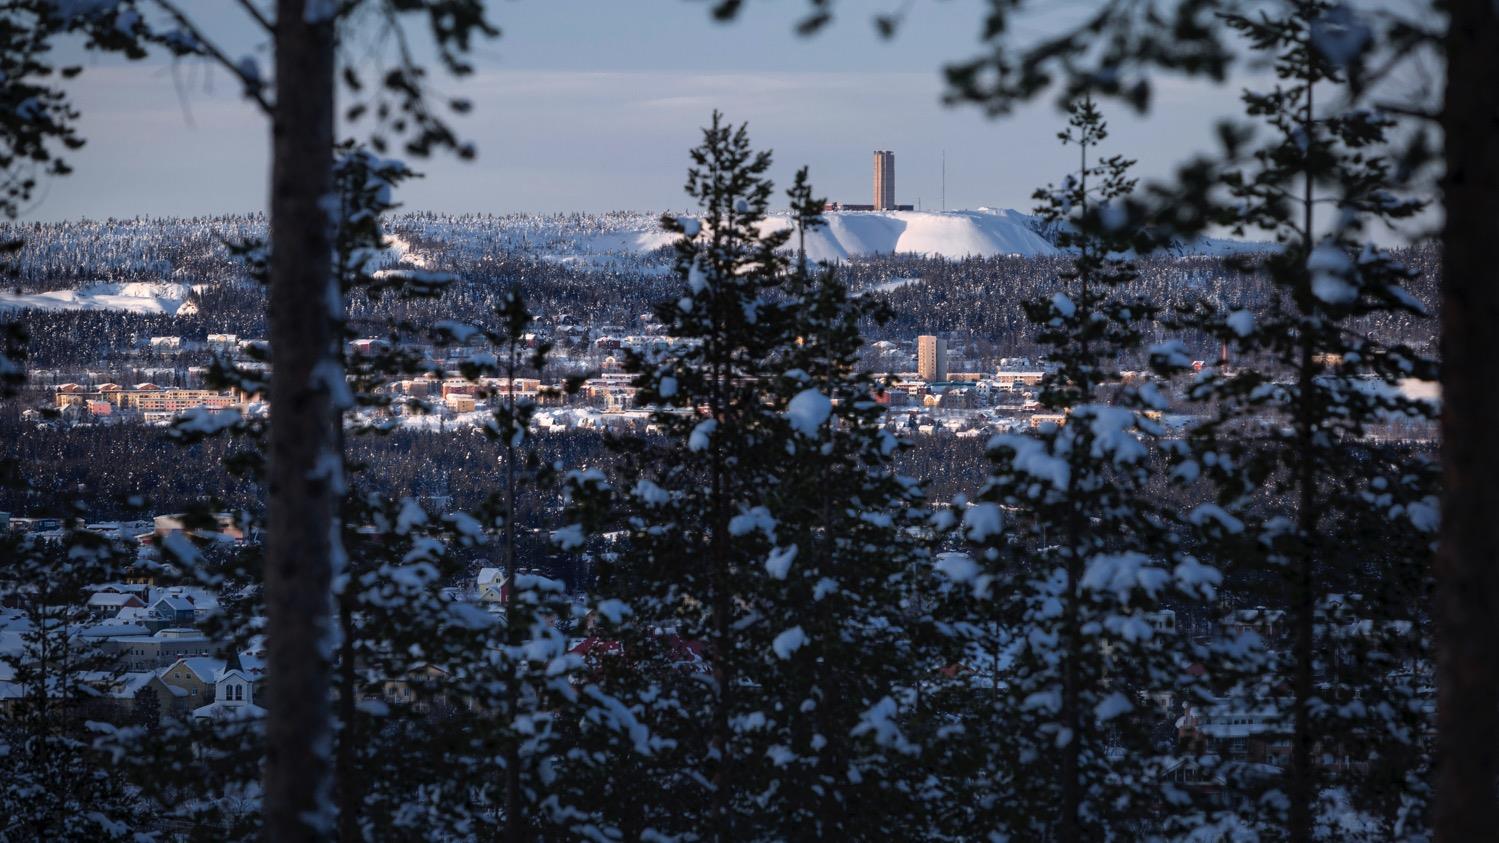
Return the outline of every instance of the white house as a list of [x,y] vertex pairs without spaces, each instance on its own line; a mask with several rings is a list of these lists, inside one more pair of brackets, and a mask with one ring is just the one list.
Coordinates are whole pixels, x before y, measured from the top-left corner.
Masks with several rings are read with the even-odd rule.
[[145,604],[137,595],[110,591],[97,591],[90,596],[86,605],[87,610],[96,617],[105,617],[114,616],[124,609],[141,609]]
[[476,583],[478,598],[481,602],[492,603],[504,603],[508,597],[509,581],[502,568],[494,567],[486,567],[481,569],[476,578]]

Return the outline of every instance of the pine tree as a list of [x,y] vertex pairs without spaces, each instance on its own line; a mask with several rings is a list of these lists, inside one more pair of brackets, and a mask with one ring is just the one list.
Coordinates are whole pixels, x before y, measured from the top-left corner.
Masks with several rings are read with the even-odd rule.
[[5,759],[6,776],[0,777],[0,804],[7,806],[0,818],[0,839],[95,839],[125,835],[142,820],[122,778],[112,773],[108,753],[95,748],[95,737],[120,731],[90,709],[90,701],[108,693],[120,675],[114,655],[87,633],[89,624],[82,608],[89,587],[116,580],[130,559],[125,547],[83,529],[80,517],[70,517],[60,541],[52,543],[30,534],[6,535],[0,545],[0,585],[8,599],[0,611],[5,629],[19,638],[19,648],[0,650],[0,671],[5,676],[6,704],[0,708],[0,756]]
[[[418,156],[446,147],[469,159],[474,151],[458,139],[439,112],[400,23],[401,13],[421,12],[429,21],[438,60],[454,76],[472,72],[464,57],[474,36],[497,36],[477,0],[442,0],[426,3],[277,0],[272,14],[251,3],[240,4],[252,27],[271,46],[275,69],[268,80],[253,57],[231,59],[211,33],[176,3],[161,0],[152,5],[160,14],[148,19],[134,2],[59,5],[28,0],[0,23],[0,39],[21,51],[7,58],[0,100],[31,99],[32,108],[11,108],[0,122],[0,165],[6,169],[0,209],[11,213],[34,187],[33,163],[60,175],[68,171],[56,147],[75,149],[84,141],[74,129],[79,114],[48,77],[55,70],[45,55],[62,32],[86,32],[88,48],[142,59],[151,47],[212,62],[239,82],[243,93],[271,122],[270,254],[269,331],[277,376],[268,386],[277,414],[269,429],[266,606],[270,627],[268,687],[278,703],[269,716],[264,807],[269,833],[283,840],[310,839],[331,829],[308,824],[331,820],[331,765],[323,750],[332,739],[329,703],[332,617],[328,598],[336,552],[339,491],[328,472],[307,472],[308,465],[329,468],[340,459],[343,377],[337,352],[343,315],[332,265],[336,223],[325,200],[334,195],[335,89],[342,83],[356,96],[346,115],[351,122],[370,112],[378,121],[370,142],[383,150],[387,133],[404,137],[407,151]],[[360,67],[341,61],[335,47],[339,31],[367,8],[396,44],[397,58],[379,72],[380,84],[366,92]],[[468,111],[467,100],[449,100],[453,111]]]
[[[480,665],[493,620],[476,608],[453,601],[440,587],[464,575],[463,550],[485,541],[483,525],[467,513],[430,513],[414,498],[384,495],[369,490],[368,467],[353,461],[341,445],[338,486],[342,492],[333,590],[337,604],[335,788],[339,834],[346,839],[378,839],[395,834],[436,833],[460,834],[485,813],[470,803],[474,796],[467,778],[476,762],[463,741],[483,728],[470,713],[473,665]],[[384,246],[384,216],[396,206],[392,190],[414,174],[403,164],[346,145],[333,171],[340,201],[335,240],[335,274],[345,301],[389,297],[408,302],[436,298],[453,278],[446,273],[377,269]],[[382,388],[392,380],[425,372],[430,367],[409,345],[425,331],[407,320],[392,319],[370,355],[341,354],[342,367],[349,373],[342,428],[364,436],[379,436],[390,430],[392,400]],[[356,337],[351,327],[341,326],[341,348]]]
[[750,798],[748,839],[829,838],[867,839],[893,827],[920,828],[922,782],[930,778],[912,724],[925,673],[942,666],[931,624],[913,605],[912,592],[929,570],[922,491],[913,480],[896,474],[892,462],[901,443],[883,427],[885,410],[876,397],[882,386],[856,370],[863,321],[881,322],[889,313],[876,300],[852,297],[832,268],[808,266],[803,241],[821,223],[822,200],[814,198],[803,168],[789,192],[798,258],[781,286],[782,306],[789,310],[793,343],[762,374],[790,429],[777,447],[784,455],[765,506],[775,519],[774,538],[762,561],[763,578],[738,599],[748,608],[740,632],[760,659],[745,666],[747,706],[761,715],[744,735],[742,786]]
[[[793,336],[786,308],[769,297],[784,278],[787,230],[761,230],[773,187],[764,175],[770,165],[770,154],[752,150],[746,127],[730,128],[716,112],[693,156],[685,190],[699,202],[700,218],[663,218],[663,226],[677,234],[675,269],[684,286],[680,299],[663,304],[655,314],[673,339],[663,347],[629,355],[627,368],[636,375],[637,400],[660,408],[651,417],[665,447],[635,443],[620,450],[618,518],[629,533],[615,563],[600,565],[598,593],[629,608],[631,614],[611,630],[643,682],[625,690],[604,682],[646,724],[654,738],[672,742],[670,756],[651,760],[664,799],[652,807],[626,806],[618,821],[634,833],[698,828],[716,840],[731,840],[753,832],[744,821],[747,735],[769,715],[754,708],[746,685],[764,654],[751,646],[747,628],[758,620],[754,605],[765,576],[763,562],[776,546],[776,517],[771,511],[790,428],[775,402],[771,373],[782,367]],[[670,762],[675,771],[654,766]]]
[[[480,342],[505,351],[505,363],[488,351],[474,354],[460,367],[463,378],[500,399],[485,431],[505,443],[515,474],[473,512],[430,510],[415,498],[374,492],[371,470],[339,447],[340,459],[319,467],[342,492],[333,592],[336,599],[334,805],[340,836],[352,839],[418,834],[535,836],[546,823],[570,817],[565,788],[550,788],[554,716],[576,700],[566,643],[557,624],[571,608],[559,582],[523,568],[514,554],[518,502],[535,491],[521,485],[542,475],[526,448],[531,406],[514,395],[529,315],[518,296],[507,297],[493,328],[447,319],[426,325],[393,315],[369,353],[354,354],[340,341],[341,368],[349,374],[336,394],[343,413],[342,431],[362,438],[391,432],[396,412],[428,412],[436,409],[420,399],[399,407],[385,388],[394,378],[439,374],[412,343],[428,337],[440,344]],[[361,304],[386,296],[407,305],[441,296],[454,276],[444,272],[383,267],[385,214],[396,207],[392,190],[414,174],[404,165],[352,146],[344,148],[334,169],[339,199],[334,272],[344,299]],[[187,442],[228,433],[248,444],[238,465],[247,477],[264,481],[263,422],[235,411],[197,412],[179,420],[174,432]],[[454,597],[448,585],[466,577],[466,555],[490,548],[500,536],[510,599],[498,616]],[[214,377],[252,393],[263,390],[263,372],[220,359]],[[263,243],[247,242],[236,247],[258,277],[265,273]],[[176,560],[185,571],[201,572],[203,563],[189,554]],[[518,794],[507,787],[508,770],[519,768],[524,776]],[[525,354],[526,364],[540,370],[546,349]],[[215,729],[212,739],[224,744],[235,725]],[[340,327],[345,342],[359,337],[351,324]],[[249,747],[263,754],[263,741]]]
[[1038,191],[1039,214],[1071,256],[1054,295],[1026,304],[1053,367],[1041,384],[1040,403],[1058,418],[1026,432],[1001,435],[991,440],[992,474],[977,501],[962,513],[962,530],[983,561],[947,567],[956,580],[973,580],[990,605],[976,631],[999,639],[978,649],[994,651],[991,669],[999,671],[987,703],[1003,734],[988,733],[995,752],[985,763],[987,784],[978,823],[1014,839],[1113,839],[1141,834],[1159,824],[1155,813],[1172,793],[1163,776],[1170,759],[1151,734],[1166,712],[1154,709],[1163,692],[1194,693],[1185,669],[1191,646],[1177,631],[1153,622],[1169,600],[1209,597],[1218,574],[1172,547],[1170,517],[1142,493],[1156,475],[1150,447],[1164,431],[1148,416],[1165,402],[1154,383],[1125,384],[1117,361],[1141,354],[1141,325],[1155,315],[1157,306],[1122,289],[1137,277],[1131,250],[1144,247],[1127,159],[1089,157],[1108,135],[1101,114],[1090,98],[1075,103],[1061,142],[1078,147],[1079,166],[1060,186]]
[[[391,379],[422,373],[429,367],[408,343],[427,332],[443,343],[481,341],[505,353],[504,361],[484,351],[463,362],[459,374],[485,391],[502,376],[488,433],[506,445],[506,482],[474,512],[430,512],[413,498],[390,498],[362,490],[365,465],[347,465],[348,492],[342,511],[346,569],[335,584],[340,603],[338,788],[343,835],[379,838],[392,833],[429,833],[441,828],[461,837],[489,827],[511,839],[534,838],[541,821],[532,817],[548,799],[544,786],[554,713],[573,698],[563,640],[555,622],[569,611],[559,582],[522,569],[516,556],[517,501],[529,491],[518,487],[532,407],[515,396],[515,379],[521,375],[521,350],[530,317],[518,295],[509,295],[497,313],[498,329],[443,319],[426,328],[401,320],[391,322],[375,353],[346,359],[351,376],[351,430],[366,436],[389,431],[391,400],[382,389]],[[422,270],[374,270],[373,258],[383,246],[382,214],[392,208],[391,189],[411,174],[403,165],[351,149],[335,170],[344,200],[338,239],[339,273],[346,295],[417,300],[439,296],[453,276]],[[466,575],[462,554],[490,545],[498,535],[509,598],[498,618],[448,596],[441,587]],[[545,347],[524,357],[538,372],[545,359]],[[537,465],[525,467],[534,481]]]
[[[501,616],[485,649],[492,655],[469,668],[484,724],[469,752],[475,757],[494,759],[497,832],[506,840],[529,840],[547,832],[593,821],[576,803],[577,789],[571,781],[559,781],[558,767],[566,744],[567,720],[588,716],[589,707],[611,702],[575,673],[582,659],[569,653],[563,626],[572,623],[574,610],[561,581],[537,558],[530,558],[519,543],[522,532],[536,528],[522,515],[526,498],[542,499],[556,491],[556,467],[542,464],[530,440],[536,400],[520,395],[519,378],[528,373],[543,374],[551,343],[531,343],[532,318],[518,289],[510,289],[495,309],[494,327],[481,329],[464,322],[448,319],[436,325],[440,333],[452,338],[480,337],[498,353],[474,356],[459,367],[465,378],[485,385],[480,393],[494,404],[483,432],[502,446],[503,480],[473,516],[488,531],[497,532],[504,584]],[[558,544],[571,548],[572,532],[559,531]],[[545,392],[573,391],[577,383],[570,381]]]
[[[1401,392],[1403,379],[1435,379],[1435,365],[1408,346],[1381,341],[1373,327],[1383,314],[1423,315],[1421,306],[1403,287],[1415,274],[1366,240],[1371,225],[1410,217],[1423,203],[1399,196],[1398,177],[1382,146],[1393,121],[1376,111],[1342,108],[1336,92],[1348,82],[1347,67],[1367,47],[1368,34],[1346,9],[1319,2],[1293,2],[1280,14],[1226,18],[1255,49],[1273,58],[1278,82],[1270,91],[1245,93],[1246,110],[1269,128],[1268,138],[1222,174],[1237,231],[1272,231],[1281,248],[1247,262],[1275,283],[1278,293],[1261,312],[1206,302],[1183,324],[1226,343],[1247,366],[1208,372],[1192,380],[1188,393],[1212,412],[1193,432],[1177,472],[1212,479],[1218,499],[1192,513],[1199,526],[1213,522],[1218,554],[1241,556],[1235,596],[1269,607],[1263,618],[1285,614],[1285,647],[1269,641],[1257,676],[1247,676],[1235,703],[1264,716],[1267,736],[1289,742],[1286,771],[1245,769],[1236,786],[1259,797],[1248,808],[1251,823],[1282,830],[1290,839],[1371,839],[1419,835],[1426,826],[1428,718],[1421,688],[1427,684],[1426,559],[1436,524],[1433,465],[1417,448],[1377,437],[1378,426],[1392,418],[1430,418],[1432,407]],[[1272,573],[1269,594],[1253,590]],[[1329,205],[1337,212],[1324,220],[1316,211]]]

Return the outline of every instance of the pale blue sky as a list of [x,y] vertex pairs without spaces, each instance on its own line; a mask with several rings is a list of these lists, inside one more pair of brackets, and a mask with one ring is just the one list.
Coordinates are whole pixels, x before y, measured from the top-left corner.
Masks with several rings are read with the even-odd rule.
[[[751,0],[738,23],[712,23],[704,3],[691,0],[518,0],[491,4],[490,17],[505,33],[479,48],[474,77],[442,83],[443,91],[471,98],[476,110],[458,125],[480,152],[471,164],[443,157],[413,163],[428,176],[400,192],[409,209],[450,211],[585,211],[681,207],[687,152],[715,106],[736,122],[748,120],[755,143],[775,150],[777,184],[785,185],[796,166],[809,164],[818,192],[843,201],[870,202],[870,152],[877,148],[896,151],[898,201],[935,209],[941,203],[941,153],[947,154],[947,207],[1031,207],[1031,190],[1063,173],[1073,160],[1054,139],[1060,123],[1049,102],[994,121],[969,108],[941,106],[941,64],[973,54],[981,4],[973,0],[913,0],[905,27],[893,42],[876,37],[869,15],[901,4],[894,0],[844,1],[839,19],[813,39],[793,35],[793,24],[806,7],[800,0]],[[76,173],[48,184],[27,219],[200,214],[261,209],[265,204],[267,127],[262,117],[241,99],[227,74],[198,62],[174,64],[165,59],[133,64],[89,58],[85,73],[73,83],[89,145],[71,157]],[[1156,106],[1144,120],[1112,108],[1113,150],[1138,159],[1142,176],[1164,175],[1174,163],[1210,143],[1212,118],[1236,111],[1236,89],[1166,80],[1158,88]],[[252,31],[226,1],[189,2],[235,56],[256,49]],[[1040,29],[1088,4],[1061,0],[1032,26]]]

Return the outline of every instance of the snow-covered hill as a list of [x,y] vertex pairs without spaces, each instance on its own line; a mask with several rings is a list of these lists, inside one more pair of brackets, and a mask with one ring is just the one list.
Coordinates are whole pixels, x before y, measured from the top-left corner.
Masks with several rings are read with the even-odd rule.
[[[927,212],[831,212],[826,215],[827,225],[808,237],[808,256],[815,260],[840,260],[863,255],[900,252],[952,258],[987,257],[999,255],[1038,256],[1054,254],[1057,250],[1035,231],[1028,216],[1012,210],[979,209],[968,211]],[[774,216],[769,223],[780,228],[791,224],[787,216]]]
[[[426,244],[425,253],[440,262],[443,257],[477,258],[501,252],[523,253],[562,263],[601,268],[627,263],[636,269],[665,271],[670,257],[662,250],[674,241],[675,235],[662,229],[658,212],[613,212],[604,214],[412,216],[398,218],[392,227],[400,236]],[[827,225],[808,235],[808,255],[814,260],[838,261],[871,254],[912,253],[935,257],[1046,256],[1058,250],[1037,233],[1029,216],[1015,211],[986,209],[939,212],[830,212],[825,215]],[[767,218],[764,229],[788,228],[792,223],[787,213],[776,213]]]
[[191,291],[187,284],[160,282],[152,283],[136,282],[117,284],[96,284],[76,290],[64,290],[27,294],[0,290],[0,310],[26,308],[42,310],[112,310],[148,314],[178,315],[182,311]]
[[[808,256],[814,260],[836,261],[874,254],[906,253],[954,259],[1010,255],[1025,257],[1052,256],[1060,250],[1039,233],[1033,217],[1015,210],[982,208],[975,210],[943,211],[836,211],[825,214],[826,225],[808,235]],[[499,231],[488,232],[490,242],[498,241],[516,249],[535,252],[553,260],[599,264],[611,257],[644,255],[671,244],[675,236],[661,229],[655,214],[621,213],[591,218],[592,226],[579,226],[576,217],[566,217],[566,225],[548,226],[543,219],[525,227],[525,237],[515,236],[501,218],[495,218]],[[1167,250],[1174,255],[1223,255],[1266,248],[1264,244],[1204,237],[1191,243],[1174,245]],[[461,224],[446,232],[426,230],[458,248],[463,248]],[[763,228],[786,228],[792,224],[788,214],[771,214]]]

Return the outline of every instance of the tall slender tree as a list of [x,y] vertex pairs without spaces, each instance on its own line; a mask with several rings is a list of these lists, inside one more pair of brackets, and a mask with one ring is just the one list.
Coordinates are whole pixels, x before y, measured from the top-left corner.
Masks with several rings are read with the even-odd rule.
[[348,391],[339,354],[343,299],[332,269],[337,221],[326,197],[335,196],[331,164],[334,139],[335,16],[330,8],[309,8],[306,0],[277,0],[274,79],[298,81],[279,88],[272,109],[272,167],[269,202],[271,252],[268,321],[273,373],[268,396],[276,414],[269,432],[265,598],[269,629],[266,683],[273,702],[266,729],[265,799],[267,840],[316,840],[333,830],[331,758],[332,734],[330,663],[334,638],[330,601],[333,570],[347,564],[335,558],[338,502],[342,493],[341,417]]
[[[1255,568],[1281,574],[1281,585],[1259,599],[1284,614],[1287,646],[1272,649],[1246,691],[1251,709],[1268,713],[1270,729],[1290,742],[1285,779],[1260,783],[1273,795],[1261,801],[1256,819],[1298,841],[1421,833],[1429,791],[1424,746],[1429,727],[1420,695],[1428,634],[1426,560],[1435,524],[1434,467],[1416,449],[1375,438],[1376,427],[1390,418],[1428,418],[1434,408],[1401,392],[1404,379],[1435,379],[1435,365],[1410,347],[1380,341],[1370,328],[1373,316],[1394,312],[1423,316],[1423,307],[1402,287],[1416,274],[1365,240],[1369,225],[1410,217],[1424,203],[1400,197],[1397,176],[1382,147],[1393,121],[1376,111],[1341,108],[1336,95],[1365,40],[1341,8],[1319,2],[1292,2],[1279,13],[1227,18],[1257,50],[1273,57],[1278,83],[1267,92],[1245,92],[1246,110],[1269,128],[1269,137],[1221,175],[1234,204],[1237,229],[1272,231],[1281,248],[1246,261],[1276,284],[1277,294],[1260,313],[1206,302],[1186,324],[1225,342],[1252,366],[1224,367],[1195,378],[1189,394],[1215,408],[1209,420],[1194,429],[1184,470],[1213,479],[1233,533],[1246,528]],[[1329,220],[1317,215],[1323,205],[1337,209]]]
[[1489,433],[1499,422],[1499,402],[1485,377],[1499,362],[1488,332],[1499,309],[1499,287],[1489,280],[1499,209],[1499,140],[1492,128],[1499,104],[1494,86],[1472,83],[1499,75],[1499,9],[1477,0],[1460,0],[1442,5],[1449,18],[1441,46],[1447,69],[1441,123],[1444,141],[1441,332],[1442,340],[1442,526],[1436,565],[1438,658],[1437,839],[1446,843],[1478,838],[1499,826],[1499,686],[1499,661],[1492,657],[1493,642],[1499,639],[1499,522],[1490,515],[1499,508],[1499,445]]
[[[268,80],[253,59],[232,60],[201,25],[172,0],[116,0],[72,6],[26,4],[28,16],[6,17],[6,40],[25,46],[23,74],[5,78],[0,96],[12,96],[27,84],[40,90],[36,119],[0,123],[5,143],[0,166],[36,161],[61,174],[55,146],[76,148],[82,140],[73,128],[78,112],[45,78],[53,69],[42,57],[57,35],[69,31],[86,31],[90,47],[142,58],[150,45],[212,61],[232,75],[271,122],[269,335],[275,372],[268,392],[277,411],[269,432],[268,485],[270,492],[265,573],[271,707],[265,780],[266,833],[273,839],[301,840],[332,830],[330,682],[332,571],[340,566],[337,533],[340,398],[347,392],[338,351],[342,301],[332,267],[337,208],[333,207],[334,92],[340,78],[336,35],[368,8],[397,44],[397,57],[372,93],[357,97],[345,116],[355,121],[372,112],[378,122],[372,141],[383,149],[386,133],[405,136],[407,151],[420,155],[445,146],[471,158],[472,148],[459,142],[428,97],[426,81],[399,21],[400,14],[416,11],[426,14],[442,65],[457,75],[472,70],[462,58],[475,35],[495,35],[478,0],[331,2],[324,0],[277,0],[271,13],[250,1],[239,5],[274,48],[274,73]],[[34,180],[7,174],[7,201],[26,197]],[[341,77],[356,94],[363,90],[360,68],[346,65]],[[455,100],[455,110],[468,110],[467,101]]]
[[[544,373],[551,344],[536,339],[531,315],[518,288],[504,293],[489,327],[481,329],[459,320],[444,320],[435,327],[449,339],[480,339],[496,352],[477,354],[460,365],[463,376],[482,385],[481,392],[493,406],[483,432],[501,445],[502,475],[496,489],[474,514],[485,529],[497,532],[498,555],[503,577],[501,615],[489,646],[490,657],[471,668],[477,682],[472,693],[483,699],[488,728],[472,748],[475,756],[490,755],[499,780],[495,785],[498,837],[509,840],[530,840],[559,829],[592,828],[597,818],[576,803],[586,773],[578,772],[579,781],[558,781],[558,768],[567,745],[566,721],[589,716],[591,706],[607,706],[614,701],[576,672],[582,659],[571,652],[562,628],[576,620],[562,580],[548,575],[543,562],[522,550],[522,533],[542,531],[524,517],[524,503],[556,493],[556,467],[542,463],[533,445],[531,428],[539,394],[557,395],[576,388],[576,380],[523,395],[522,376]],[[571,549],[574,534],[563,530],[557,542]],[[606,714],[594,718],[612,729],[616,722]]]
[[[1165,693],[1195,698],[1194,684],[1185,670],[1193,647],[1173,626],[1156,622],[1170,597],[1189,601],[1211,596],[1219,574],[1171,546],[1172,518],[1143,493],[1157,475],[1150,448],[1164,432],[1148,415],[1164,406],[1164,397],[1153,382],[1126,384],[1117,361],[1143,356],[1141,327],[1159,307],[1127,291],[1136,274],[1132,250],[1145,247],[1127,158],[1097,156],[1108,130],[1096,105],[1087,96],[1075,103],[1061,141],[1078,149],[1078,166],[1061,185],[1038,191],[1039,213],[1071,256],[1054,295],[1026,304],[1055,369],[1042,380],[1040,402],[1057,417],[1032,431],[996,436],[990,443],[993,470],[977,502],[963,513],[963,531],[981,558],[992,613],[1007,666],[994,688],[992,717],[1004,725],[984,775],[1001,792],[983,794],[989,807],[977,817],[1010,836],[1065,840],[1110,839],[1146,834],[1168,794],[1164,776],[1169,757],[1152,737]],[[981,569],[949,566],[964,578],[975,578]]]
[[68,517],[61,540],[55,543],[24,533],[0,537],[0,588],[9,598],[0,613],[7,632],[15,636],[17,645],[0,650],[0,665],[8,698],[0,716],[0,756],[5,759],[6,773],[0,786],[0,802],[7,806],[0,820],[0,839],[81,839],[119,836],[144,826],[123,778],[108,769],[108,755],[94,748],[94,730],[114,730],[110,725],[92,722],[105,719],[89,702],[111,693],[121,673],[114,653],[89,632],[90,620],[82,607],[91,586],[117,579],[130,560],[127,549],[104,537],[84,530],[81,516]]
[[895,826],[920,828],[924,820],[922,783],[930,777],[913,724],[922,684],[948,662],[940,655],[944,641],[910,597],[931,569],[922,492],[915,480],[897,475],[893,462],[902,443],[884,428],[885,408],[878,399],[882,386],[857,369],[863,321],[883,321],[888,311],[874,299],[852,297],[832,267],[809,265],[804,239],[822,224],[823,201],[814,197],[803,168],[789,191],[797,257],[780,289],[789,312],[792,344],[759,377],[768,382],[773,406],[783,407],[790,434],[776,449],[785,454],[765,506],[775,519],[774,536],[762,564],[765,573],[736,598],[748,608],[741,632],[761,656],[745,665],[747,708],[763,714],[763,723],[744,734],[742,789],[750,795],[745,836],[764,840],[806,836],[865,838]]
[[[693,156],[685,190],[699,203],[700,217],[664,217],[664,227],[678,235],[675,267],[684,287],[680,299],[662,304],[657,314],[673,339],[669,345],[629,357],[640,401],[659,407],[652,420],[674,447],[666,452],[622,454],[623,522],[629,531],[627,550],[600,571],[602,593],[622,599],[634,613],[624,646],[637,654],[675,650],[680,668],[650,673],[661,682],[636,693],[670,699],[672,722],[662,730],[692,756],[677,756],[700,791],[677,809],[680,820],[694,821],[716,840],[732,840],[754,832],[744,824],[745,737],[766,715],[753,709],[745,686],[762,654],[750,647],[747,629],[758,620],[753,598],[763,574],[763,561],[776,543],[776,518],[770,509],[778,483],[774,468],[783,458],[789,427],[776,404],[772,373],[785,368],[792,337],[786,306],[770,297],[785,279],[787,230],[762,229],[773,187],[765,177],[771,155],[753,150],[745,127],[731,128],[716,112]],[[693,667],[700,662],[710,671],[705,686]]]

